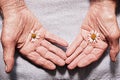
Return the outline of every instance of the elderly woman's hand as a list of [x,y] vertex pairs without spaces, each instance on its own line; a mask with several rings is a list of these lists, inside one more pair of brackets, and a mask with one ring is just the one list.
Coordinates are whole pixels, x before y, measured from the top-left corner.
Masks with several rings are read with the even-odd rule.
[[44,67],[44,68],[52,70],[56,68],[55,64],[56,65],[62,66],[66,63],[65,62],[64,60],[67,58],[64,51],[52,44],[53,43],[54,43],[58,44],[62,46],[66,46],[68,45],[66,41],[60,38],[53,34],[52,34],[42,27],[38,20],[37,19],[28,9],[25,5],[24,1],[22,0],[1,0],[0,3],[1,3],[1,7],[4,18],[3,20],[2,37],[2,43],[3,47],[4,59],[6,66],[6,72],[10,72],[12,70],[14,63],[14,56],[15,48],[18,48],[22,55],[23,55],[35,64],[39,66]]
[[69,69],[73,69],[77,66],[80,67],[84,67],[98,60],[106,49],[109,44],[110,48],[110,56],[112,61],[113,61],[117,60],[115,58],[119,51],[119,38],[120,34],[118,25],[115,13],[115,5],[116,5],[114,0],[113,1],[105,0],[101,1],[97,0],[91,0],[91,3],[90,8],[84,21],[83,22],[80,32],[73,43],[69,46],[67,52],[66,51],[68,58],[66,59],[66,63],[69,64],[68,67]]

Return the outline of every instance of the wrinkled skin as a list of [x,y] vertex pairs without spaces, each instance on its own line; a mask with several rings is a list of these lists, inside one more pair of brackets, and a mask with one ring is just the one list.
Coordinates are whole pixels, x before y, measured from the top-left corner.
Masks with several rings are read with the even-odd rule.
[[[6,66],[6,72],[10,72],[12,69],[14,65],[14,56],[15,48],[18,48],[21,54],[29,60],[33,62],[35,64],[42,67],[50,70],[54,70],[56,67],[56,65],[61,66],[63,66],[65,63],[65,59],[67,58],[64,51],[52,44],[50,42],[58,44],[62,46],[66,46],[68,45],[66,41],[55,35],[49,32],[45,29],[42,26],[35,16],[31,13],[23,2],[20,5],[19,3],[21,2],[10,2],[9,1],[10,5],[4,6],[2,7],[4,18],[3,22],[2,37],[2,43],[3,47],[4,59]],[[38,31],[40,35],[40,38],[33,42],[31,41],[31,37],[30,32],[32,31]],[[17,6],[15,5],[13,4],[17,4]]]
[[[73,69],[78,66],[79,67],[84,67],[98,60],[102,55],[108,46],[110,47],[110,56],[112,61],[116,61],[116,58],[115,58],[119,51],[119,38],[120,34],[118,25],[115,13],[115,3],[111,1],[105,1],[104,3],[100,2],[95,2],[91,3],[90,7],[86,16],[81,27],[80,32],[76,38],[73,42],[68,48],[67,52],[66,53],[68,57],[66,60],[66,63],[69,64],[68,67],[69,69]],[[88,40],[88,35],[91,30],[94,30],[100,33],[100,39],[96,41],[98,43],[90,44]]]

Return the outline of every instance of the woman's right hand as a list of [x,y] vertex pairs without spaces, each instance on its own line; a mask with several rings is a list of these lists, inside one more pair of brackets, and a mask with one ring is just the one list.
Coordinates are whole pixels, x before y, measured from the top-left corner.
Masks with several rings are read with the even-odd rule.
[[1,0],[0,3],[2,3],[1,7],[4,18],[3,20],[2,37],[2,41],[3,49],[4,59],[6,66],[6,72],[10,72],[12,70],[14,63],[14,58],[15,48],[17,47],[21,53],[23,55],[28,59],[33,62],[33,63],[37,65],[45,68],[48,69],[52,70],[56,68],[55,64],[59,66],[61,66],[65,65],[65,61],[63,61],[67,58],[64,51],[52,44],[53,43],[54,43],[58,44],[62,46],[66,46],[68,45],[66,41],[59,37],[49,32],[45,29],[42,26],[37,19],[28,9],[25,4],[23,0]]

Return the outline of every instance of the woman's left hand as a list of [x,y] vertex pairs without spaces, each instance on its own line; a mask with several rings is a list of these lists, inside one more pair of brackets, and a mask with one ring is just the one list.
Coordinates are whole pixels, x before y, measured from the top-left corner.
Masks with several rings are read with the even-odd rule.
[[66,60],[66,63],[69,64],[68,67],[69,69],[73,69],[77,66],[80,67],[84,67],[92,63],[93,62],[97,61],[102,55],[106,49],[109,44],[110,50],[110,56],[112,61],[116,61],[116,57],[119,51],[119,38],[120,34],[118,25],[115,13],[115,2],[111,0],[112,1],[107,0],[109,1],[104,0],[99,2],[99,0],[95,1],[97,2],[91,2],[91,5],[86,17],[81,27],[80,32],[76,38],[73,42],[68,48],[67,52],[66,53],[68,57]]

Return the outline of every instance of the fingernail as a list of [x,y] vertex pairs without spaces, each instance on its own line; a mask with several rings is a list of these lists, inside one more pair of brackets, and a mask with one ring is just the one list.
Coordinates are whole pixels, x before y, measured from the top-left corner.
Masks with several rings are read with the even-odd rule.
[[65,65],[65,61],[64,60],[60,60],[57,62],[61,65],[58,66],[64,66]]
[[116,62],[116,58],[112,58],[112,61],[115,62]]
[[114,62],[116,62],[116,58],[114,58]]
[[74,67],[70,65],[66,66],[68,67],[68,69],[72,70],[73,68]]
[[67,59],[65,60],[66,64],[69,64],[70,63],[69,59]]
[[67,56],[64,56],[64,60],[68,59],[67,58]]
[[83,67],[84,66],[81,62],[80,64],[79,62],[78,67]]
[[56,68],[56,66],[55,65],[51,65],[50,69],[53,70],[57,69]]

